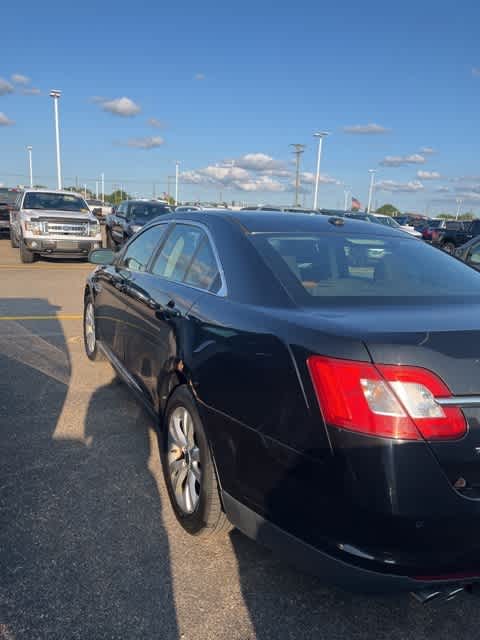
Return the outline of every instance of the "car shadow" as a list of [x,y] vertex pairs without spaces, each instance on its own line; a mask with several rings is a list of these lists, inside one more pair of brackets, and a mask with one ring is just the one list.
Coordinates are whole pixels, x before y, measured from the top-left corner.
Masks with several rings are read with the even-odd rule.
[[[123,387],[111,375],[109,365],[70,362],[70,349],[82,347],[76,343],[69,344],[59,321],[55,319],[36,323],[8,321],[0,323],[0,420],[2,443],[2,458],[0,486],[0,599],[2,606],[0,621],[0,638],[161,638],[166,640],[179,638],[172,590],[168,539],[162,523],[162,510],[156,481],[149,468],[152,455],[158,456],[151,422]],[[39,316],[55,316],[57,309],[44,300],[24,300],[25,316],[33,303]],[[15,310],[20,316],[23,301],[16,299]],[[96,380],[110,381],[96,385]]]

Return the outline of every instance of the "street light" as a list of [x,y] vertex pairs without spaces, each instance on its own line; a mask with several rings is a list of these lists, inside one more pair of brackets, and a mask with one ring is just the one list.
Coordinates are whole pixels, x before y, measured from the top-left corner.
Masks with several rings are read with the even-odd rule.
[[375,178],[376,170],[374,169],[369,169],[369,172],[371,176],[370,181],[369,191],[368,198],[367,213],[370,213],[375,183]]
[[298,144],[289,144],[295,149],[293,152],[296,157],[296,169],[295,192],[295,199],[294,206],[299,207],[299,200],[298,200],[300,185],[300,156],[304,153],[305,145],[296,143]]
[[320,167],[322,147],[323,138],[329,135],[329,132],[315,132],[313,135],[318,138],[318,142],[317,165],[316,170],[315,185],[313,205],[313,209],[316,210],[318,203],[318,195],[320,176]]
[[460,214],[461,206],[463,202],[463,199],[459,198],[456,199],[457,207],[456,216],[456,220],[458,220]]
[[59,126],[58,105],[58,101],[61,95],[61,91],[57,90],[52,90],[50,93],[50,97],[52,97],[54,101],[55,133],[56,131],[56,150],[57,172],[57,187],[60,191],[62,188],[61,160],[60,157],[60,143]]
[[348,203],[348,199],[350,192],[351,189],[350,186],[344,185],[344,209],[345,213],[347,211]]
[[29,145],[28,147],[27,145],[27,149],[29,160],[29,170],[30,184],[30,188],[34,187],[33,186],[33,177],[32,158],[32,151],[33,147]]

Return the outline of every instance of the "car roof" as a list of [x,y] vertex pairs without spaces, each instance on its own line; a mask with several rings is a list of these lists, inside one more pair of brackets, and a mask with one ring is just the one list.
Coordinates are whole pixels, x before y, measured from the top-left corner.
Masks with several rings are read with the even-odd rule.
[[300,213],[289,213],[278,211],[273,212],[267,211],[211,211],[205,210],[201,212],[171,213],[166,219],[182,221],[203,222],[214,225],[216,221],[223,220],[240,226],[244,233],[252,234],[261,233],[292,233],[333,232],[346,234],[351,233],[360,233],[379,236],[399,236],[404,237],[404,233],[393,228],[382,225],[365,225],[364,220],[356,220],[349,218],[340,218],[336,216],[329,216],[311,215]]
[[66,190],[48,189],[25,188],[23,190],[25,194],[32,193],[50,193],[48,194],[54,193],[60,195],[67,195],[80,197],[83,199],[85,199],[83,194],[76,192]]

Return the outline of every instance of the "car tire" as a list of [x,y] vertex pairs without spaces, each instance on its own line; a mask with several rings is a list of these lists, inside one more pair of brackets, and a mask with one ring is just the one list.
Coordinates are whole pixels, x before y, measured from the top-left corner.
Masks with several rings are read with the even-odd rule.
[[17,238],[13,229],[10,229],[10,241],[11,247],[16,249],[19,248],[19,244]]
[[451,255],[453,255],[455,251],[455,246],[454,244],[450,242],[446,242],[442,247],[442,250]]
[[164,427],[160,435],[161,441],[160,449],[164,476],[173,510],[180,525],[191,535],[203,537],[225,533],[231,526],[222,508],[216,472],[208,440],[193,397],[185,386],[179,386],[173,393],[168,403],[164,419]]
[[92,361],[103,361],[106,359],[104,354],[99,347],[97,337],[95,312],[95,308],[92,296],[88,295],[85,299],[84,305],[83,322],[83,332],[85,352],[88,358]]
[[35,254],[26,247],[24,241],[20,239],[19,243],[20,257],[22,263],[33,263],[35,260]]

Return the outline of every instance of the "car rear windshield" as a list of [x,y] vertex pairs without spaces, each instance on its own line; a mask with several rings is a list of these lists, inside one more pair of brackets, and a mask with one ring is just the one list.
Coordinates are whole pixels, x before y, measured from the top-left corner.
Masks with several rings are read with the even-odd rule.
[[23,206],[24,209],[46,210],[53,210],[88,213],[89,209],[84,199],[74,195],[44,192],[38,193],[30,192],[25,195]]
[[18,190],[5,188],[0,188],[0,203],[7,204],[13,204],[18,196],[19,192]]
[[432,229],[439,228],[443,225],[444,221],[442,220],[433,220],[429,222],[427,226]]
[[410,299],[453,299],[480,296],[480,274],[448,255],[416,239],[378,236],[371,234],[337,235],[332,233],[296,234],[278,234],[258,233],[251,236],[253,242],[275,275],[298,303],[316,306],[342,301],[359,304],[361,300],[385,303],[387,299],[398,302],[399,298]]
[[143,203],[138,203],[134,204],[131,204],[129,210],[129,215],[131,218],[152,219],[158,216],[164,215],[168,213],[171,213],[171,209],[167,206],[159,204]]

